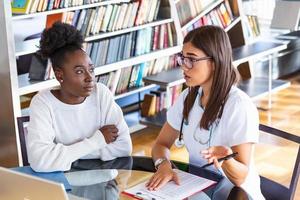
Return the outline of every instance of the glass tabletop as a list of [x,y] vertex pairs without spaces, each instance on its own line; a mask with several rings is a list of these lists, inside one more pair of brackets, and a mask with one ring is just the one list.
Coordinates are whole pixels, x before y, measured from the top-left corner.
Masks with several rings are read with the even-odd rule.
[[[118,158],[114,160],[105,162],[97,159],[85,160],[79,160],[73,163],[71,170],[65,173],[66,176],[72,188],[72,189],[69,193],[78,197],[83,197],[84,199],[99,200],[133,199],[121,192],[149,179],[155,171],[152,159],[148,157],[134,157],[126,157]],[[199,192],[188,198],[192,200],[199,199],[208,200],[237,199],[242,200],[250,199],[247,194],[242,188],[236,187],[229,181],[221,175],[209,170],[205,169],[185,163],[174,161],[172,161],[174,167],[192,174],[218,182],[216,184],[200,192]]]

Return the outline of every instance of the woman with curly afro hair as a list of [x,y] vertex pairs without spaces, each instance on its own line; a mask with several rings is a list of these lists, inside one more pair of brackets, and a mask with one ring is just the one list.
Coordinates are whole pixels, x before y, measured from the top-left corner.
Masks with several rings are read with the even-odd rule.
[[38,52],[42,57],[51,61],[55,76],[60,84],[59,89],[50,89],[41,91],[33,97],[30,107],[30,120],[28,128],[27,145],[29,163],[34,170],[43,172],[58,171],[65,171],[70,169],[73,162],[79,159],[93,159],[98,158],[102,160],[111,160],[118,157],[129,156],[132,150],[132,146],[128,127],[125,122],[121,109],[114,101],[113,96],[107,87],[99,83],[95,83],[94,66],[91,60],[82,47],[83,41],[83,37],[75,27],[59,22],[55,22],[52,27],[43,31],[40,42],[40,49]]

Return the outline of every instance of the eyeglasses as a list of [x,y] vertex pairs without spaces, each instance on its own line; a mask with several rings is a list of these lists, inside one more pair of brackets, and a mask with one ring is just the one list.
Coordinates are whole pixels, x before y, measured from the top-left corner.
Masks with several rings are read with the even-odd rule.
[[199,61],[212,59],[212,57],[206,56],[207,57],[196,58],[192,58],[183,56],[183,54],[182,53],[178,53],[176,58],[178,65],[181,66],[185,65],[186,68],[191,69],[193,68],[193,64],[196,62],[200,62]]

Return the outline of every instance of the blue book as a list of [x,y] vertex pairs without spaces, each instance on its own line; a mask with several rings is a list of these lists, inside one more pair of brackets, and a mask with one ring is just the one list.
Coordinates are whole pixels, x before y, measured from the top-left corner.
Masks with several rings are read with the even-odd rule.
[[10,168],[15,171],[16,171],[30,175],[35,176],[40,178],[45,179],[56,182],[61,183],[64,185],[66,191],[70,191],[72,188],[65,176],[63,172],[62,171],[52,172],[37,172],[33,171],[31,167],[29,166],[26,166],[22,167]]
[[134,86],[138,87],[141,87],[142,86],[142,82],[144,70],[146,66],[146,63],[141,63],[139,68],[139,72],[136,80],[136,85]]

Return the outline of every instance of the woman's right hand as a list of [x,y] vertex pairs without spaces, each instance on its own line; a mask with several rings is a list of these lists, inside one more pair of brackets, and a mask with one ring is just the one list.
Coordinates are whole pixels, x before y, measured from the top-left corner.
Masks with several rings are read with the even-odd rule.
[[178,185],[180,184],[179,181],[178,175],[172,170],[171,163],[166,161],[159,165],[158,169],[155,174],[151,177],[149,181],[146,185],[147,189],[152,191],[153,190],[158,190],[166,184],[167,182],[172,181],[173,181]]

